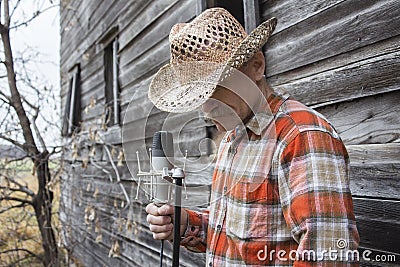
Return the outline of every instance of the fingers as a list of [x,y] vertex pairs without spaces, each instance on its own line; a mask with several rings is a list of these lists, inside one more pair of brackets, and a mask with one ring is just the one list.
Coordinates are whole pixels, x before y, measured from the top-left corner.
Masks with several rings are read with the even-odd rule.
[[165,216],[169,216],[174,215],[174,207],[170,205],[166,204],[162,205],[162,206],[158,208],[158,211],[159,215]]
[[154,203],[151,203],[146,206],[146,211],[149,215],[150,214],[157,216],[160,214],[158,214],[158,210],[159,206],[158,208]]
[[146,212],[155,216],[169,216],[174,214],[174,207],[170,205],[166,204],[165,204],[160,207],[157,206],[153,203],[151,203],[146,206]]
[[147,221],[149,224],[149,228],[152,233],[153,231],[153,239],[170,239],[172,236],[173,229],[172,216],[174,212],[174,208],[171,206],[166,204],[160,207],[156,206],[154,203],[150,203],[150,204],[146,206],[146,212],[148,213],[147,217]]
[[148,214],[147,217],[147,221],[149,224],[158,225],[162,225],[171,224],[172,222],[172,218],[169,216],[155,216],[151,214]]
[[173,234],[173,224],[171,223],[169,224],[160,226],[158,225],[154,225],[150,224],[149,228],[150,230],[153,234],[153,238],[157,240],[160,240],[171,239]]

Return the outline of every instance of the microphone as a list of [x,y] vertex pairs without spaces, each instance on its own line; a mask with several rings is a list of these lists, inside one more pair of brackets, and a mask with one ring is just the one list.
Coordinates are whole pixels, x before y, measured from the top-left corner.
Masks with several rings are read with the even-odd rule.
[[[171,133],[166,131],[158,131],[153,135],[152,152],[152,166],[153,170],[159,173],[163,172],[164,167],[169,169],[170,171],[173,167],[172,161],[174,156],[173,141],[173,137]],[[154,202],[157,206],[161,206],[169,201],[169,194],[170,182],[164,179],[161,174],[155,176],[155,191],[153,196]]]
[[[173,141],[172,134],[166,131],[157,131],[153,136],[152,150],[151,157],[151,166],[155,172],[159,173],[163,173],[167,168],[167,172],[173,168],[172,160],[174,156]],[[169,197],[170,187],[169,181],[165,180],[162,174],[154,176],[156,180],[155,185],[155,191],[153,195],[153,200],[155,205],[161,206],[169,201]],[[160,267],[164,266],[163,265],[163,260],[164,240],[161,240],[160,253]]]

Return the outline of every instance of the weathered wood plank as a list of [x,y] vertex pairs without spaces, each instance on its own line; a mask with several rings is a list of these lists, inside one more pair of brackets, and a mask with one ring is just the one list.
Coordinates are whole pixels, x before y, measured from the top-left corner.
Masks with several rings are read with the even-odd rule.
[[[127,27],[123,33],[122,31],[119,40],[120,50],[124,50],[128,44],[134,44],[136,46],[136,42],[140,42],[141,36],[146,35],[144,32],[151,31],[151,28],[162,29],[169,24],[169,20],[179,16],[178,15],[181,11],[175,6],[178,1],[176,0],[169,0],[165,1],[161,1],[155,2],[147,7],[145,11],[137,15],[134,20],[130,23],[130,27]],[[159,39],[163,38],[165,33],[164,30],[158,33],[160,33]],[[146,49],[147,49],[153,46],[152,41],[149,39],[149,43]],[[183,5],[191,2],[189,1],[183,1]],[[170,16],[172,11],[175,16]],[[157,23],[157,21],[163,21],[163,23]],[[142,45],[140,49],[145,49]],[[127,53],[135,55],[135,53]]]
[[[176,152],[179,149],[180,154],[183,155],[187,149],[189,157],[195,157],[203,155],[206,153],[206,145],[203,140],[206,138],[205,133],[205,129],[200,128],[199,130],[191,132],[188,131],[180,134],[182,139],[179,141],[175,141]],[[126,151],[126,157],[129,159],[135,159],[136,155],[136,151],[145,151],[145,147],[151,147],[152,137],[155,131],[151,131],[146,138],[140,137],[144,135],[133,136],[127,138],[123,137],[124,141],[124,147]],[[128,138],[132,138],[132,140],[128,140]],[[176,134],[176,131],[171,133]],[[156,130],[162,130],[160,128]]]
[[244,23],[246,32],[249,33],[257,27],[260,23],[260,14],[259,7],[260,9],[259,1],[257,0],[252,0],[248,1],[243,1],[243,2]]
[[[62,35],[63,40],[67,38],[71,40],[68,46],[62,47],[61,52],[61,59],[60,63],[62,70],[69,67],[63,65],[73,62],[77,62],[86,49],[95,43],[110,27],[116,23],[119,14],[123,11],[126,4],[124,1],[114,1],[110,2],[106,1],[102,1],[100,6],[97,8],[90,14],[91,16],[85,25],[89,28],[85,29],[80,23],[77,27],[70,30],[73,34],[72,36]],[[89,27],[89,25],[95,25],[95,27]]]
[[262,21],[264,21],[274,16],[274,17],[278,18],[278,23],[274,32],[277,33],[313,16],[316,16],[323,11],[328,9],[339,3],[345,0],[304,0],[300,2],[298,1],[289,0],[277,1],[266,0],[260,1],[260,5],[261,15]]
[[387,93],[358,99],[351,101],[316,109],[321,113],[327,117],[333,124],[340,134],[346,145],[383,143],[398,142],[400,135],[400,117],[398,116],[400,109],[400,90]]
[[346,145],[350,158],[352,166],[362,166],[376,164],[400,163],[400,143],[389,143],[385,144],[374,144]]
[[[149,76],[142,79],[136,80],[136,82],[128,86],[123,88],[121,92],[121,110],[125,113],[130,109],[134,107],[130,106],[129,105],[131,101],[133,106],[134,104],[132,103],[136,102],[141,103],[144,101],[148,101],[149,106],[150,105],[150,101],[148,99],[147,94],[149,86],[151,82],[152,76]],[[146,112],[150,108],[145,108]]]
[[[296,80],[334,69],[364,60],[385,55],[386,54],[394,53],[399,51],[400,35],[392,37],[364,47],[361,47],[343,54],[339,54],[329,58],[316,62],[310,65],[304,66],[284,73],[278,74],[268,78],[269,83],[272,85],[281,85]],[[267,67],[268,69],[268,62]]]
[[164,39],[155,46],[149,51],[143,54],[134,62],[133,62],[123,69],[120,69],[120,82],[122,89],[132,84],[136,83],[139,78],[143,79],[152,75],[156,73],[160,67],[164,65],[168,61],[170,57],[169,52],[169,44],[168,40]]
[[[124,266],[137,266],[136,264],[142,262],[146,265],[153,257],[156,262],[159,244],[158,241],[153,240],[149,231],[147,222],[145,220],[146,215],[144,211],[144,207],[148,201],[144,203],[132,202],[132,212],[130,207],[124,210],[119,210],[119,202],[117,207],[114,206],[113,200],[108,197],[117,195],[115,191],[110,192],[98,187],[100,185],[107,186],[107,180],[95,176],[96,170],[93,166],[83,170],[75,169],[80,173],[91,173],[96,177],[90,178],[91,177],[70,180],[75,182],[75,189],[71,192],[78,192],[79,201],[74,202],[77,204],[81,202],[81,207],[77,206],[73,209],[69,209],[63,210],[69,213],[68,218],[73,220],[64,223],[73,223],[72,234],[71,240],[84,245],[81,247],[74,246],[74,250],[82,260],[91,266],[97,258],[103,258],[105,264],[119,264],[124,263]],[[83,226],[84,208],[89,205],[96,205],[96,216],[99,220],[103,239],[99,244],[94,241],[97,235],[94,231],[95,226],[94,222],[89,225],[92,231],[88,231],[87,226]],[[182,262],[185,266],[193,266],[200,261],[204,261],[204,255],[200,254],[191,254],[182,250],[181,258]],[[121,247],[121,256],[117,260],[105,257],[110,249],[111,245],[117,239]],[[135,221],[133,232],[129,233],[125,226],[127,218],[131,218]],[[170,262],[171,250],[166,243],[166,262]],[[92,196],[96,187],[101,190],[96,201]],[[89,255],[85,255],[88,249],[93,252]],[[86,188],[88,183],[92,184],[88,191]],[[83,191],[81,195],[78,190]]]
[[122,32],[123,31],[128,27],[132,27],[132,21],[135,21],[139,13],[145,12],[145,11],[151,3],[151,2],[144,0],[136,0],[134,1],[126,1],[127,3],[126,7],[124,8],[124,12],[119,15],[118,19],[118,23]]
[[[69,28],[79,22],[78,21],[77,18],[79,18],[79,15],[82,10],[82,8],[87,8],[88,1],[89,2],[93,2],[91,1],[86,0],[82,1],[69,1],[69,3],[63,2],[60,3],[61,12],[60,13],[60,24],[61,34],[65,33],[64,32],[64,31],[68,31]],[[98,5],[98,1],[97,0],[94,4]]]
[[376,94],[398,90],[399,89],[400,77],[396,74],[400,72],[400,52],[396,52],[365,60],[333,69],[325,72],[319,73],[290,82],[285,84],[274,86],[275,89],[287,91],[296,98],[307,105],[317,107]]
[[[311,17],[291,27],[284,31],[272,36],[267,44],[268,48],[266,53],[268,65],[267,76],[271,76],[319,61],[326,58],[353,50],[391,37],[400,34],[400,30],[398,17],[400,16],[399,1],[352,0],[342,2],[322,12],[317,16]],[[341,14],[339,20],[337,14]]]
[[399,184],[400,180],[400,164],[396,163],[391,163],[387,164],[373,164],[366,166],[350,166],[350,182],[351,190],[354,196],[376,197],[387,198],[387,197],[391,198],[400,199],[400,188]]
[[103,51],[100,51],[96,53],[96,50],[94,45],[92,45],[92,46],[85,50],[84,54],[82,55],[81,68],[81,80],[84,81],[98,72],[102,72],[104,61],[104,55]]
[[357,145],[346,145],[350,158],[350,179],[351,189],[354,196],[363,197],[361,196],[384,198],[400,199],[400,143],[392,143],[388,144],[379,144]]
[[396,200],[365,199],[361,198],[353,198],[354,206],[354,210],[356,217],[357,225],[361,239],[360,246],[373,248],[389,252],[400,253],[400,248],[398,245],[398,240],[400,240],[400,202]]

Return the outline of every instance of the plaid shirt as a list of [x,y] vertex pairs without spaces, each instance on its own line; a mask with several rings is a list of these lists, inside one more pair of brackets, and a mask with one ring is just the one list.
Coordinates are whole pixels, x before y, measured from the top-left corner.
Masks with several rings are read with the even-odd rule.
[[207,253],[207,266],[353,266],[358,264],[351,260],[352,253],[345,253],[357,249],[359,241],[353,209],[351,193],[349,187],[348,155],[344,145],[331,124],[320,114],[285,95],[274,93],[267,99],[270,110],[258,113],[243,128],[239,127],[227,133],[220,145],[212,182],[210,209],[202,212],[188,210],[188,226],[181,244],[191,251]]

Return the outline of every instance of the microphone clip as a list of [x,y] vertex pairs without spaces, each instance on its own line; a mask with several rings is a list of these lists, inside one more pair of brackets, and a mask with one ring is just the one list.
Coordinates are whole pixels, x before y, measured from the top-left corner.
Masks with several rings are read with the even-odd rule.
[[[151,167],[149,171],[143,171],[141,168],[139,153],[139,151],[136,151],[138,170],[137,177],[138,175],[138,181],[135,199],[137,200],[139,197],[139,190],[143,183],[145,191],[148,199],[164,204],[169,202],[173,200],[172,193],[172,187],[173,185],[177,186],[181,183],[175,181],[179,180],[183,181],[183,186],[185,193],[185,199],[188,199],[186,183],[185,176],[185,171],[187,156],[187,151],[185,152],[184,163],[183,168],[178,167],[174,167],[171,169],[164,167],[162,171],[156,171]],[[168,201],[161,201],[157,200],[155,192],[157,185],[157,178],[161,178],[169,183],[168,194]],[[152,166],[152,150],[153,149],[149,148],[150,162],[150,166]],[[142,179],[144,180],[142,183]]]

